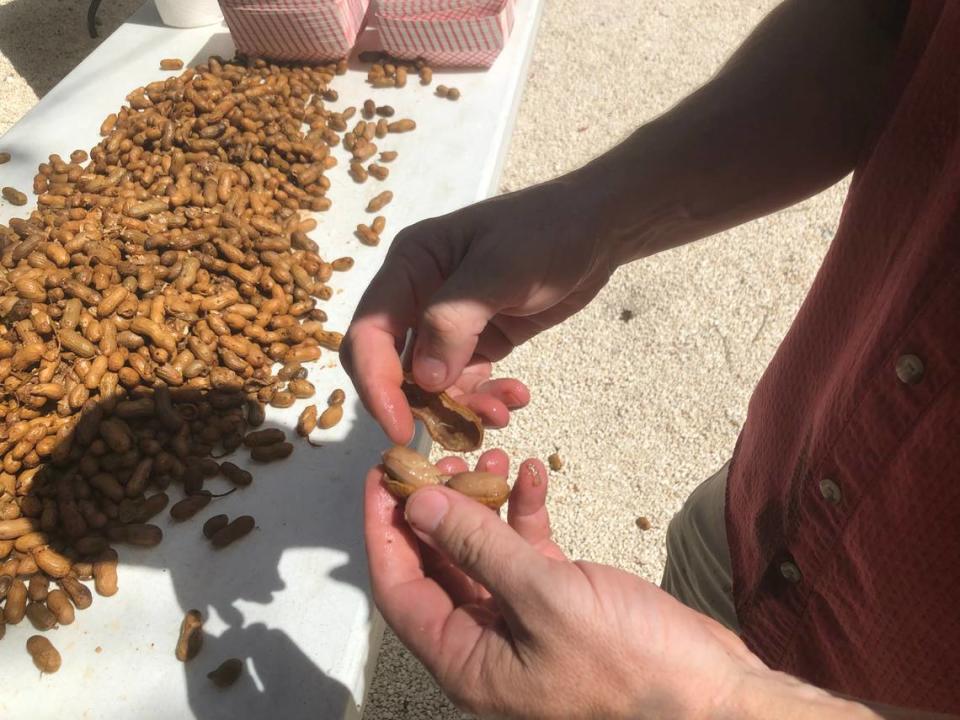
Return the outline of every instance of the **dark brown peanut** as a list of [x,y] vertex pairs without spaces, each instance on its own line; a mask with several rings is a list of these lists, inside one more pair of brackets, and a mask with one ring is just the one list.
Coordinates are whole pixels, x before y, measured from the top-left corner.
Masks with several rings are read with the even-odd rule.
[[251,532],[255,526],[255,519],[251,516],[245,515],[236,518],[224,527],[217,531],[211,538],[211,542],[215,548],[223,548],[240,538]]
[[206,675],[218,688],[227,688],[234,684],[239,678],[242,673],[244,664],[242,660],[235,658],[231,658],[226,660],[215,669]]
[[217,532],[225,527],[229,524],[229,517],[225,514],[220,514],[210,517],[204,524],[202,530],[205,537],[212,538]]
[[183,521],[191,518],[210,503],[212,496],[208,493],[199,493],[190,496],[176,503],[171,507],[170,512],[171,517],[178,521]]
[[252,482],[252,475],[247,471],[230,462],[224,462],[220,464],[220,470],[223,475],[235,485],[240,486],[249,486]]
[[285,442],[270,445],[256,446],[251,449],[251,458],[256,461],[261,462],[270,462],[288,457],[293,451],[293,445]]
[[243,444],[247,447],[254,447],[272,445],[284,441],[286,436],[282,430],[275,428],[270,428],[262,430],[247,433],[244,437]]

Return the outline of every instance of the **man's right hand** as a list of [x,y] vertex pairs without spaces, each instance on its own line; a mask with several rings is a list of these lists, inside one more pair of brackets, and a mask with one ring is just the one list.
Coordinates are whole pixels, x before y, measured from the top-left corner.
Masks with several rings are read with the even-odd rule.
[[384,263],[363,296],[342,344],[341,357],[364,403],[394,442],[407,443],[413,434],[413,419],[401,390],[402,372],[399,354],[408,328],[417,332],[411,365],[417,383],[426,390],[447,390],[478,413],[489,426],[505,426],[510,410],[525,405],[530,397],[524,385],[516,380],[490,380],[490,362],[504,358],[514,347],[581,310],[605,284],[615,267],[603,243],[589,199],[592,189],[581,188],[572,175],[493,199],[406,228],[396,237]]

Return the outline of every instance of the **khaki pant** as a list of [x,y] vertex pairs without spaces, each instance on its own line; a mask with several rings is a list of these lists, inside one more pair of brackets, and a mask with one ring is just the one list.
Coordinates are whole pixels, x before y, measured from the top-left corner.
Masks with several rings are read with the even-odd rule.
[[733,601],[731,564],[725,528],[725,493],[729,462],[719,471],[696,488],[670,523],[667,532],[667,559],[661,587],[686,605],[714,618],[738,634],[739,626]]

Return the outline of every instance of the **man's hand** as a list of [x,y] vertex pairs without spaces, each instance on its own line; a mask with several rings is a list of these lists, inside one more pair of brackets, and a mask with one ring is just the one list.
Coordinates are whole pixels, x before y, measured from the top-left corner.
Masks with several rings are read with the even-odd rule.
[[341,358],[364,403],[394,442],[405,443],[412,437],[413,419],[400,389],[402,373],[399,351],[408,329],[417,331],[411,366],[418,385],[428,390],[447,389],[480,415],[486,423],[499,428],[507,423],[510,410],[526,405],[530,395],[518,381],[489,381],[490,365],[539,332],[558,323],[584,307],[606,283],[613,269],[588,206],[589,195],[569,177],[493,199],[410,227],[397,236],[381,268],[361,300],[341,349]]
[[[733,691],[744,671],[764,668],[733,634],[714,621],[687,608],[656,587],[628,573],[592,563],[570,562],[551,540],[545,501],[548,474],[540,461],[523,462],[510,501],[507,523],[474,501],[441,487],[420,490],[407,501],[406,511],[382,488],[379,469],[368,474],[366,492],[366,536],[375,601],[389,624],[460,707],[485,716],[575,718],[703,717]],[[481,458],[478,469],[507,474],[508,460],[502,451],[489,451]],[[440,465],[451,472],[466,470],[462,460],[449,460]]]

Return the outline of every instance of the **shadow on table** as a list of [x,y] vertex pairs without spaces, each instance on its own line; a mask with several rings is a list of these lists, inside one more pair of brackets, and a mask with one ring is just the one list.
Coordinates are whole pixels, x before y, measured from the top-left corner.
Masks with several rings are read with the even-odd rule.
[[[123,603],[124,569],[133,566],[155,568],[169,575],[181,610],[199,609],[208,625],[201,651],[193,661],[180,665],[172,655],[177,626],[170,627],[169,672],[184,672],[192,716],[202,720],[281,717],[286,720],[358,717],[350,690],[319,667],[309,655],[331,637],[329,657],[336,658],[340,652],[331,642],[341,642],[348,634],[331,623],[361,623],[372,618],[339,611],[345,597],[361,609],[370,595],[362,531],[363,477],[387,442],[371,418],[361,410],[344,439],[323,443],[323,430],[313,434],[323,447],[312,447],[290,428],[269,421],[261,427],[281,427],[296,449],[284,462],[253,464],[245,447],[224,458],[250,470],[254,478],[251,485],[237,488],[220,475],[205,480],[202,488],[216,494],[231,492],[215,498],[194,517],[177,523],[170,517],[170,506],[185,497],[182,481],[152,477],[147,497],[162,490],[170,497],[170,505],[147,521],[163,529],[163,542],[151,548],[112,543],[120,553],[118,602]],[[90,478],[107,471],[124,486],[143,454],[136,450],[122,454],[105,447],[102,433],[83,445],[75,433],[69,442],[78,448],[65,460],[45,465],[30,492],[44,502],[73,504],[87,519],[85,499],[104,507],[101,484]],[[256,518],[255,530],[226,548],[216,549],[201,535],[205,520],[223,512],[232,519],[248,513]],[[127,421],[134,448],[151,438],[170,448],[169,434],[152,415]],[[227,658],[243,658],[246,668],[240,680],[227,690],[219,689],[205,676]],[[333,390],[319,365],[311,378],[320,389],[314,403]],[[216,410],[193,423],[191,437],[215,422]],[[183,417],[192,417],[202,402],[173,404]],[[287,554],[324,547],[327,553],[297,556],[294,571]],[[283,617],[283,628],[302,627],[304,633],[292,635],[270,622],[270,617]],[[107,531],[88,519],[84,536],[97,536]],[[158,706],[149,713],[151,718],[171,718]],[[344,646],[345,656],[353,652],[361,662],[359,648]],[[70,548],[71,541],[62,541],[60,549]],[[187,468],[197,460],[187,457]],[[214,617],[227,626],[222,631]]]
[[91,39],[87,31],[86,18],[88,0],[13,0],[0,6],[0,51],[10,62],[15,70],[29,85],[38,97],[42,97],[95,48],[142,4],[144,0],[104,0],[97,15],[99,38]]
[[[282,463],[260,466],[243,460],[248,454],[241,449],[232,460],[247,467],[254,475],[254,483],[212,503],[192,520],[174,524],[164,512],[165,553],[137,552],[135,562],[168,570],[182,610],[199,609],[207,619],[214,613],[228,626],[220,635],[206,634],[203,650],[195,660],[184,666],[190,704],[197,719],[268,718],[279,711],[284,718],[340,718],[356,709],[348,689],[311,661],[306,643],[323,642],[326,602],[320,589],[333,580],[369,597],[369,584],[362,535],[362,482],[366,470],[387,442],[367,414],[362,412],[346,438],[314,448],[296,436],[292,428],[283,428],[295,445],[294,454]],[[200,536],[204,520],[218,513],[255,515],[258,525],[253,533],[225,549],[215,550]],[[325,548],[343,556],[338,564],[316,568],[317,581],[305,590],[302,576],[284,579],[284,553],[310,548]],[[247,669],[236,685],[227,691],[217,689],[205,675],[227,658],[244,658]],[[278,601],[285,628],[303,626],[304,636],[292,636],[266,621],[247,622],[242,608],[253,605],[270,606]],[[231,487],[224,479],[213,479],[205,483],[215,494]],[[295,590],[275,599],[291,579],[298,584]],[[329,628],[335,638],[339,628]]]

